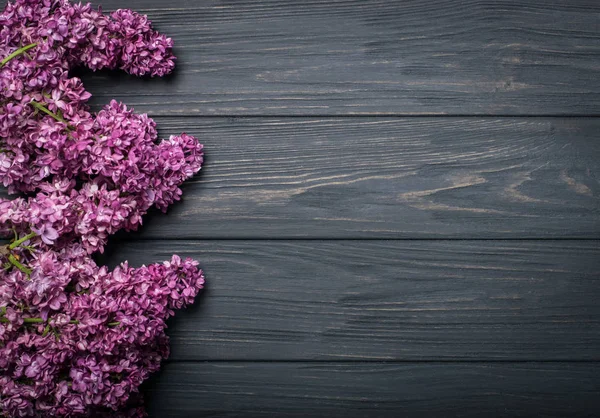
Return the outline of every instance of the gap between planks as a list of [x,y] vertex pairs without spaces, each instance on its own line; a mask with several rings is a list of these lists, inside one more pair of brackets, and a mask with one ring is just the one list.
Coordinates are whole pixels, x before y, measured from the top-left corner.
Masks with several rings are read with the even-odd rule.
[[141,237],[131,237],[123,236],[110,240],[109,245],[119,242],[127,243],[136,242],[158,242],[162,241],[177,242],[230,241],[314,241],[318,242],[335,241],[407,241],[424,242],[428,241],[447,242],[478,241],[517,242],[547,242],[558,241],[577,242],[582,241],[586,242],[591,241],[596,241],[600,242],[600,238],[584,237],[579,238],[563,237],[533,237],[485,238],[455,238],[451,237],[445,238],[421,238],[399,237],[384,238],[378,237],[334,237],[330,238],[316,237],[224,237],[202,237],[186,238],[170,237],[160,238],[139,236]]
[[288,364],[380,364],[442,364],[486,364],[490,363],[497,364],[540,364],[563,363],[586,363],[593,364],[600,363],[600,357],[597,359],[571,359],[567,358],[561,359],[426,359],[404,360],[348,359],[270,359],[266,358],[254,359],[170,359],[163,360],[163,364],[200,363],[210,363],[219,364],[236,363],[240,364],[251,363]]
[[[329,119],[372,118],[433,118],[450,118],[455,119],[466,118],[470,119],[481,118],[515,119],[550,118],[566,118],[570,119],[585,118],[600,118],[600,113],[596,114],[562,114],[558,113],[517,115],[507,114],[468,114],[420,113],[368,113],[346,114],[167,114],[152,114],[152,112],[145,112],[151,117],[155,119],[166,118],[164,119],[185,118],[212,119],[243,119],[280,118],[299,119],[304,118],[317,119],[321,119],[325,118]],[[94,109],[98,106],[92,106]]]

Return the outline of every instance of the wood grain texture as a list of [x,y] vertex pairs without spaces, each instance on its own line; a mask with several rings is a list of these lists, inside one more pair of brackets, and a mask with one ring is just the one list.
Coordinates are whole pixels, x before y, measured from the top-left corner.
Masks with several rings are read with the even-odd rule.
[[234,417],[345,417],[350,418],[383,417],[493,417],[594,417],[600,409],[600,366],[596,364],[533,363],[528,364],[380,364],[300,363],[179,363],[168,364],[148,386],[149,411],[152,418],[189,418],[203,416]]
[[[97,104],[115,96],[145,111],[157,114],[287,114],[449,114],[597,114],[600,104],[600,67],[597,63],[600,52],[600,7],[597,1],[506,1],[500,2],[448,0],[429,2],[384,0],[365,2],[360,0],[348,1],[211,1],[170,6],[162,1],[145,1],[136,3],[136,8],[149,14],[157,27],[175,39],[179,59],[177,74],[171,80],[147,82],[112,74],[86,78],[90,89],[99,95]],[[120,0],[102,0],[106,8],[122,7]]]
[[438,359],[481,360],[600,360],[600,246],[598,241],[264,241],[228,241],[203,242],[183,241],[156,241],[115,244],[104,260],[111,266],[123,260],[139,265],[168,259],[174,253],[199,260],[208,280],[206,291],[191,308],[177,313],[169,328],[173,360],[434,360]]
[[141,233],[117,235],[100,261],[112,266],[127,258],[133,266],[168,259],[174,252],[200,260],[209,281],[202,297],[168,323],[173,356],[144,387],[151,417],[411,417],[596,416],[600,408],[600,247],[600,205],[600,119],[570,116],[600,116],[600,5],[597,0],[457,0],[409,1],[177,0],[141,0],[128,5],[116,0],[97,0],[107,10],[128,6],[149,15],[157,28],[176,40],[177,73],[163,79],[139,79],[115,72],[74,70],[94,95],[91,104],[95,110],[114,97],[156,117],[163,137],[185,131],[200,137],[207,147],[206,171],[184,186],[184,201],[174,206],[168,216],[152,214]]
[[148,217],[140,234],[122,235],[122,238],[420,238],[544,238],[549,237],[600,238],[600,142],[597,137],[600,127],[600,119],[580,118],[236,118],[159,118],[157,122],[163,136],[185,131],[199,137],[206,147],[207,162],[202,173],[184,185],[184,201],[174,206],[166,216],[161,213]]
[[125,6],[121,0],[97,0],[107,10],[128,6],[148,15],[157,28],[175,39],[178,60],[176,76],[161,80],[141,80],[118,73],[85,74],[86,85],[96,96],[92,103],[99,105],[114,97],[154,115],[247,115],[450,114],[597,114],[600,107],[600,26],[600,6],[596,0],[523,1],[439,0],[434,1],[352,0],[298,2],[293,0],[238,1],[234,0],[181,1],[143,0]]
[[184,186],[183,202],[172,207],[167,215],[157,214],[148,218],[140,234],[124,235],[120,238],[486,238],[600,238],[600,119],[584,118],[279,118],[159,118],[157,122],[163,136],[186,131],[199,137],[206,146],[207,161],[203,172]]

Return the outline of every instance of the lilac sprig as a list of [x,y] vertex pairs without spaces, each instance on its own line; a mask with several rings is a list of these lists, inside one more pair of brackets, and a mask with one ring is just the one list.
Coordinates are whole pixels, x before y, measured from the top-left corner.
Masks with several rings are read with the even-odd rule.
[[[121,229],[136,230],[141,224],[143,216],[153,205],[164,211],[181,196],[180,184],[200,170],[203,160],[203,149],[196,139],[186,134],[159,141],[154,121],[146,115],[138,115],[124,105],[113,101],[95,115],[90,112],[86,104],[91,96],[78,78],[69,77],[68,70],[74,66],[84,64],[91,68],[119,68],[137,75],[164,75],[173,69],[172,41],[152,29],[147,18],[129,10],[118,10],[107,16],[87,5],[71,5],[67,0],[19,0],[8,5],[0,17],[0,51],[12,51],[3,59],[0,71],[0,180],[10,192],[39,193],[34,197],[17,200],[9,204],[0,201],[0,221],[6,224],[5,228],[27,228],[59,232],[62,243],[78,239],[89,252],[102,251],[109,236]],[[60,207],[58,214],[43,215],[49,208]],[[52,237],[42,234],[43,242],[54,241]],[[65,213],[61,208],[72,205],[70,213]]]
[[[76,66],[86,66],[92,69],[121,69],[133,75],[163,76],[173,70],[175,59],[172,52],[173,40],[153,30],[150,20],[130,10],[118,10],[107,16],[87,5],[72,5],[66,0],[18,0],[8,4],[0,16],[0,57],[3,57],[0,67],[0,181],[12,192],[32,192],[55,177],[79,178],[83,176],[83,160],[94,160],[90,147],[102,133],[113,126],[103,124],[103,119],[89,112],[87,102],[91,96],[78,78],[69,76],[69,70]],[[130,129],[130,135],[143,134],[133,128],[148,130],[148,137],[141,137],[141,142],[153,141],[158,147],[158,141],[152,120],[147,117]],[[102,111],[110,113],[121,112],[130,119],[141,116],[133,115],[124,106],[111,103]]]
[[0,199],[0,237],[14,237],[0,249],[0,416],[15,417],[79,416],[110,417],[145,417],[138,388],[169,354],[166,320],[178,310],[192,303],[205,281],[196,261],[173,256],[170,261],[132,269],[126,262],[111,271],[96,264],[90,255],[103,251],[109,237],[121,230],[135,230],[141,225],[143,216],[152,206],[164,211],[181,196],[181,184],[200,170],[203,162],[203,148],[196,138],[183,134],[159,141],[154,120],[113,101],[93,115],[86,104],[91,96],[79,79],[68,75],[75,65],[96,69],[120,69],[134,75],[164,76],[174,68],[171,39],[153,30],[149,19],[130,10],[118,10],[107,16],[89,5],[71,4],[66,0],[15,0],[0,15],[0,182],[12,193],[26,193],[12,200]]
[[[17,269],[11,270],[0,284],[0,371],[0,411],[9,416],[88,416],[104,407],[116,412],[128,404],[131,395],[148,376],[159,368],[161,359],[168,356],[168,338],[165,333],[166,321],[174,311],[191,303],[204,283],[204,278],[195,261],[174,256],[167,262],[133,269],[125,263],[110,272],[104,267],[98,267],[80,246],[76,245],[58,251],[36,251],[20,254],[33,271],[30,278]],[[140,409],[137,416],[143,416]]]

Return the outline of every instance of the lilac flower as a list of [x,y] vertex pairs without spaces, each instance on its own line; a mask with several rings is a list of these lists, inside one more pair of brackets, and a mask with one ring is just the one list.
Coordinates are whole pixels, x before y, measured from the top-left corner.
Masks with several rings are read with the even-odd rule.
[[[165,333],[166,321],[173,313],[173,309],[179,309],[192,302],[204,283],[204,277],[195,261],[174,256],[167,262],[134,268],[125,263],[110,272],[105,268],[99,268],[79,245],[72,245],[58,251],[46,250],[26,251],[20,248],[13,249],[20,254],[20,259],[34,270],[29,279],[18,269],[11,270],[0,283],[0,382],[0,407],[11,416],[18,413],[25,403],[40,411],[42,403],[46,414],[52,416],[87,416],[99,407],[107,407],[116,410],[128,404],[130,396],[149,375],[160,367],[160,362],[169,352]],[[2,289],[9,286],[11,290],[7,293]],[[1,371],[12,370],[10,374]],[[138,417],[142,410],[137,410]]]
[[153,120],[113,101],[95,115],[86,107],[90,96],[79,79],[69,76],[69,69],[82,64],[94,70],[103,68],[120,69],[135,75],[163,76],[173,70],[175,58],[172,53],[172,40],[154,31],[148,18],[128,10],[118,10],[107,16],[87,5],[71,4],[66,0],[15,0],[0,15],[0,182],[12,193],[26,193],[12,200],[0,199],[0,237],[16,236],[9,244],[0,247],[0,415],[12,417],[35,417],[50,416],[145,417],[138,386],[170,355],[165,321],[177,310],[191,304],[205,282],[197,262],[174,256],[167,262],[132,269],[126,262],[112,271],[97,265],[90,255],[103,251],[109,236],[123,229],[134,230],[141,225],[143,215],[153,206],[165,211],[182,193],[179,185],[199,171],[203,162],[203,148],[194,137],[184,134],[159,141]]
[[42,241],[48,245],[52,245],[59,236],[58,231],[51,226],[43,225],[39,228],[32,228],[32,231],[36,233],[42,240]]
[[[145,17],[129,10],[118,10],[107,16],[87,5],[72,5],[66,0],[18,0],[9,4],[0,16],[0,58],[4,57],[0,66],[0,151],[0,180],[12,192],[32,192],[56,176],[72,178],[85,175],[82,160],[86,161],[87,170],[100,166],[101,161],[90,161],[99,155],[91,147],[110,126],[102,124],[105,118],[93,116],[85,105],[90,96],[79,79],[69,76],[69,69],[83,64],[93,69],[108,68],[119,68],[135,75],[165,75],[173,70],[175,58],[172,53],[172,40],[154,31],[149,20]],[[118,112],[135,123],[129,128],[119,129],[131,136],[146,130],[146,135],[134,144],[128,143],[122,147],[134,147],[129,152],[133,155],[152,145],[148,143],[157,140],[153,121],[144,115],[137,116],[123,106],[112,104],[105,109],[112,116],[105,123],[118,122]],[[110,146],[118,153],[119,143]],[[134,178],[129,180],[130,185],[136,182]],[[110,155],[100,154],[106,159]]]

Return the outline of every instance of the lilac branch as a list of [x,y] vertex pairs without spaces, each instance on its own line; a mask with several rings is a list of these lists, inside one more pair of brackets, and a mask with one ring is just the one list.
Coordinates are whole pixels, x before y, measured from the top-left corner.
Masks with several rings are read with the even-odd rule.
[[0,68],[1,68],[12,59],[22,54],[38,45],[37,43],[33,43],[18,49],[3,59],[0,63]]

